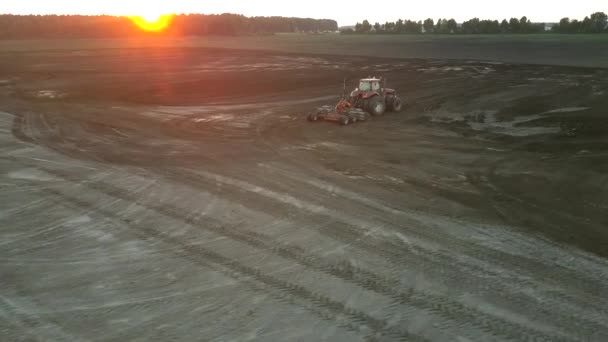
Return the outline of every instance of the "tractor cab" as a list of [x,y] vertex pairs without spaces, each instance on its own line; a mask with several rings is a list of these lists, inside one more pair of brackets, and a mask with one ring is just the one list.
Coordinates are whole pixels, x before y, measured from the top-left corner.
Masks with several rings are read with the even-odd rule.
[[367,79],[361,79],[359,82],[358,92],[374,92],[380,91],[381,87],[381,79],[375,78],[365,78]]
[[361,99],[365,99],[370,98],[374,96],[379,95],[383,96],[386,89],[383,89],[384,85],[384,78],[368,77],[369,78],[360,79],[358,86],[355,90],[351,92],[350,97],[351,100]]

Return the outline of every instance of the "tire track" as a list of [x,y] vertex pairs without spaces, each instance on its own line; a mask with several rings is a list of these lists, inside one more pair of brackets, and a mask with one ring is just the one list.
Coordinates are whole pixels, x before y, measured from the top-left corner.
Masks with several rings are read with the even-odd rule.
[[[247,266],[224,256],[200,245],[188,244],[181,240],[169,236],[152,228],[121,218],[111,211],[103,209],[96,209],[100,214],[122,222],[130,227],[143,232],[147,236],[177,248],[173,250],[181,256],[194,262],[209,261],[255,280],[273,288],[283,294],[288,295],[307,302],[317,307],[315,313],[319,314],[318,308],[327,312],[329,316],[323,314],[323,319],[330,317],[340,325],[340,317],[346,317],[351,322],[347,325],[351,328],[363,325],[368,327],[376,334],[408,341],[427,341],[424,337],[389,326],[387,321],[373,317],[361,311],[349,307],[324,295],[310,290],[300,285],[292,283],[276,278],[264,273],[258,268]],[[181,213],[177,208],[166,205],[151,205],[143,203],[136,198],[132,198],[128,192],[103,182],[82,182],[74,177],[63,172],[54,170],[42,169],[49,173],[115,198],[120,198],[130,203],[134,203],[147,209],[162,215],[185,223],[212,231],[230,238],[239,238],[244,242],[248,240],[251,246],[263,246],[259,241],[243,238],[236,234],[228,234],[226,230],[218,227],[212,228],[201,224],[198,219],[190,217],[185,213]],[[54,189],[47,189],[43,191],[56,196],[60,196],[66,200],[89,210],[96,208],[84,201],[69,197]],[[204,221],[209,222],[208,217]],[[358,333],[361,329],[355,329]]]
[[[397,262],[417,266],[422,255],[431,263],[433,269],[441,269],[441,277],[450,277],[454,284],[464,284],[468,290],[477,289],[483,292],[487,292],[486,288],[481,287],[479,280],[468,277],[464,277],[460,274],[448,275],[454,272],[449,266],[467,270],[480,275],[484,278],[503,279],[505,275],[479,266],[453,259],[439,251],[430,251],[414,245],[408,245],[406,249],[400,244],[389,241],[380,241],[371,242],[367,232],[361,229],[344,222],[334,222],[330,230],[324,229],[321,220],[318,225],[311,224],[306,227],[332,239],[352,245],[374,255],[378,255],[398,270]],[[576,314],[570,314],[564,307],[563,299],[546,292],[549,299],[545,306],[531,306],[537,300],[523,293],[519,292],[511,294],[510,301],[517,303],[519,307],[527,308],[551,317],[550,323],[563,327],[571,326],[573,322],[580,322],[594,331],[606,331],[606,327],[595,319],[591,320]],[[213,189],[217,185],[202,175],[181,172],[177,174],[171,170],[164,170],[163,175],[180,183],[199,187],[203,184],[210,185],[205,190]],[[233,187],[239,194],[240,202],[247,206],[259,207],[259,197],[269,197],[270,193],[251,191],[256,197],[243,201],[243,190],[230,183],[223,183],[220,196],[227,196],[226,188]],[[460,247],[465,248],[465,241],[447,241],[446,237],[431,233],[414,231],[412,234],[431,241],[435,238],[446,245],[453,243]],[[489,254],[498,266],[502,266],[505,270],[520,269],[521,265],[513,266],[500,260],[502,252],[489,250],[496,253]],[[312,204],[310,208],[300,204],[298,208],[309,209],[314,212],[317,218],[327,215],[324,208]],[[522,289],[522,284],[538,290],[538,284],[519,277],[512,280],[519,284],[518,288]],[[487,259],[483,251],[475,250],[473,256],[480,260]],[[298,205],[290,202],[296,199],[288,198],[280,204]],[[325,219],[336,220],[331,215]],[[276,209],[276,205],[264,207],[272,207]],[[393,224],[393,221],[384,221]],[[484,252],[489,249],[483,248]],[[573,302],[577,301],[572,297]]]
[[[473,308],[438,295],[411,289],[405,292],[398,289],[404,287],[397,280],[382,276],[362,268],[353,266],[347,262],[336,264],[329,263],[316,256],[308,253],[299,247],[281,243],[264,234],[252,232],[241,232],[224,228],[219,221],[209,225],[210,220],[207,216],[204,220],[191,217],[188,213],[173,206],[165,204],[159,205],[143,203],[129,192],[106,183],[100,182],[86,182],[85,186],[115,198],[120,198],[166,216],[209,231],[225,237],[245,244],[257,249],[269,252],[304,266],[357,285],[365,289],[390,298],[398,304],[413,307],[438,316],[449,322],[456,322],[441,325],[445,329],[453,328],[455,324],[460,327],[469,325],[491,335],[500,337],[515,341],[530,341],[543,340],[548,338],[552,341],[567,341],[563,337],[539,331],[489,315]],[[45,171],[76,183],[80,181],[62,172],[44,169]],[[401,247],[400,252],[394,251],[388,261],[403,260]],[[365,246],[370,250],[375,246],[370,244]],[[225,266],[226,259],[221,264]],[[244,274],[250,274],[250,269]],[[216,256],[213,260],[219,260]]]
[[[511,283],[521,289],[523,284],[528,289],[543,290],[538,283],[520,276],[515,276],[514,270],[523,275],[528,274],[535,276],[542,275],[542,278],[553,280],[553,284],[564,284],[579,290],[581,281],[577,280],[580,275],[568,269],[560,268],[560,272],[551,272],[547,269],[545,264],[525,257],[512,255],[499,250],[477,245],[453,236],[435,233],[431,230],[425,230],[407,229],[408,236],[414,236],[420,239],[436,242],[443,246],[457,247],[461,249],[467,259],[480,260],[484,262],[490,262],[501,267],[510,273]],[[559,311],[562,317],[554,317],[564,323],[574,320],[582,321],[597,328],[599,323],[605,321],[600,316],[606,311],[595,303],[590,304],[598,314],[591,320],[581,317],[590,313],[574,306],[564,303],[565,298],[573,303],[581,301],[561,290],[557,293],[544,291],[544,293],[549,299],[546,303],[554,310],[544,310],[545,314],[554,315]],[[473,262],[466,262],[452,258],[440,250],[429,250],[410,243],[407,247],[419,256],[423,256],[443,269],[447,265],[452,265],[460,269],[481,275],[485,278],[502,279],[504,282],[505,274],[477,265]],[[361,204],[368,210],[372,209],[378,212],[373,220],[385,226],[398,227],[399,223],[385,214],[402,217],[422,223],[421,219],[399,210],[387,207],[385,205],[336,187],[332,187],[334,193],[344,198]],[[324,186],[316,182],[300,181],[306,184],[311,185],[328,192],[328,185]],[[383,240],[384,245],[391,245],[394,249],[403,250],[403,244]],[[292,174],[287,175],[281,174],[285,177],[297,181],[305,178],[305,176],[296,178]],[[525,307],[530,307],[529,302],[522,298],[519,303]],[[592,292],[597,291],[592,284],[583,284]],[[573,310],[578,314],[566,314],[561,312],[569,312]],[[318,199],[318,195],[314,194],[307,197]],[[188,175],[180,175],[180,178],[188,179]],[[296,184],[297,188],[306,188]],[[602,285],[594,282],[595,286]],[[305,192],[299,194],[306,196]],[[194,176],[199,179],[204,177]],[[339,206],[337,210],[343,209]],[[474,283],[470,285],[478,285]]]
[[19,329],[22,337],[29,335],[39,341],[88,341],[76,336],[66,333],[60,326],[53,323],[45,321],[35,314],[31,307],[23,307],[18,303],[0,294],[0,316]]
[[[594,282],[585,281],[585,282],[579,280],[579,275],[570,269],[560,266],[560,272],[550,272],[546,265],[531,259],[508,254],[497,250],[489,250],[490,256],[498,263],[503,263],[511,268],[519,271],[541,276],[544,278],[552,280],[554,284],[561,284],[566,283],[570,288],[577,289],[582,289],[586,293],[604,293],[608,291],[608,288],[604,282],[605,275],[589,274],[582,274]],[[533,206],[533,205],[513,196],[509,195],[505,191],[500,192],[489,183],[482,180],[479,175],[468,174],[468,178],[470,182],[485,192],[493,194],[488,200],[494,202],[497,200],[515,202],[522,206]],[[602,318],[608,316],[608,312],[602,304],[594,300],[586,299],[586,309],[591,308],[602,316],[601,321],[605,321]],[[564,291],[559,291],[559,293],[551,292],[546,294],[554,301],[561,302],[566,299],[572,302],[580,301],[580,298],[576,298]],[[495,169],[503,161],[499,162],[488,171],[487,176],[493,176]],[[536,284],[526,281],[529,286],[536,287]],[[524,264],[526,268],[522,267]]]
[[13,122],[11,130],[14,137],[18,140],[24,142],[30,143],[37,144],[37,141],[36,141],[25,133],[24,126],[27,127],[27,120],[25,116],[18,115],[14,115]]
[[[61,199],[62,204],[83,210],[89,213],[96,213],[104,219],[126,227],[132,227],[133,224],[131,220],[119,216],[110,210],[100,210],[98,206],[75,197],[70,197],[55,189],[48,188],[42,191],[50,196]],[[118,304],[104,305],[102,307],[86,308],[77,308],[68,312],[77,311],[102,310],[104,314],[108,314],[118,307],[132,309],[147,309],[153,303],[158,303],[162,305],[178,305],[184,301],[183,294],[178,295],[162,296],[155,298],[151,298]],[[247,284],[256,291],[264,294],[268,294],[266,284],[260,285],[242,274],[230,269],[223,268],[216,264],[208,262],[202,258],[198,258],[194,260],[194,264],[207,267],[234,279]],[[154,242],[160,242],[166,244],[166,241],[152,237],[147,233],[151,230],[141,224],[138,230],[134,230],[135,235],[143,241]],[[314,306],[310,306],[305,308],[316,314],[322,319],[332,321],[336,321],[337,316]],[[302,305],[292,298],[287,294],[281,292],[270,295],[283,303]],[[182,253],[181,246],[170,245],[171,247],[161,251],[172,253],[179,257],[187,259],[192,259],[190,255]],[[338,322],[338,326],[345,327],[352,331],[359,332],[361,329],[360,325],[352,322]],[[47,342],[48,338],[36,340]],[[58,339],[58,341],[63,340],[75,340],[73,339]],[[28,321],[36,323],[37,321],[30,319]],[[193,290],[190,294],[194,294],[197,292]],[[416,338],[411,341],[419,341]]]
[[[364,196],[318,180],[306,180],[306,175],[294,176],[293,172],[288,172],[278,168],[273,168],[266,165],[267,170],[276,171],[279,175],[317,188],[325,192],[337,195],[352,202],[358,202],[367,209],[373,209],[379,212],[377,216],[382,223],[387,223],[393,226],[399,225],[397,221],[389,220],[385,214],[390,214],[418,222],[422,223],[420,218],[415,217],[423,213],[413,213],[413,215],[406,211],[389,207],[383,203],[370,199],[369,196]],[[547,271],[546,265],[541,262],[524,257],[510,254],[503,251],[477,245],[473,247],[480,250],[479,252],[492,258],[493,262],[504,262],[506,258],[509,263],[507,269],[511,269],[522,264],[531,264],[535,267],[533,271],[526,272],[536,274],[542,273],[543,277],[554,277],[555,275]],[[433,241],[439,241],[444,244],[455,243],[462,248],[470,249],[470,241],[465,241],[454,236],[447,237],[441,234],[431,234],[428,232],[408,231],[408,234],[414,234]],[[563,281],[574,278],[580,275],[569,269],[561,269],[558,273],[562,276],[553,280]],[[588,275],[592,281],[605,281],[603,277],[595,275]],[[525,269],[522,268],[518,270],[522,273],[526,273]],[[579,283],[571,284],[576,287],[581,285]],[[449,218],[438,217],[443,220],[449,220]]]
[[[187,245],[176,239],[170,238],[163,234],[146,226],[137,224],[130,220],[119,216],[112,211],[100,209],[89,202],[73,197],[68,196],[57,190],[51,189],[44,189],[46,194],[60,198],[64,202],[87,211],[95,211],[99,215],[116,223],[131,228],[137,228],[134,232],[137,237],[146,242],[160,242],[171,247],[162,251],[169,252],[194,264],[210,268],[239,281],[246,283],[256,291],[268,295],[267,287],[269,283],[259,282],[259,278],[251,275],[261,275],[262,272],[234,262],[234,267],[230,267],[229,259],[215,253],[211,252],[211,262],[202,257],[210,255],[209,253],[199,254],[192,253],[193,249],[201,246]],[[275,293],[271,292],[271,296],[283,303],[299,305],[304,307],[324,320],[333,321],[339,326],[354,332],[362,331],[360,321],[343,322],[339,320],[343,315],[330,312],[323,306],[314,306],[315,302],[311,302],[310,305],[297,302],[298,297],[294,295],[290,289],[295,289],[299,287],[289,284],[284,284],[280,281],[274,281],[273,285],[284,285]],[[150,302],[158,301],[163,304],[171,304],[176,302],[171,297],[125,304],[128,308],[147,308]],[[242,273],[243,267],[250,272]],[[332,303],[323,297],[325,303]],[[422,339],[417,341],[427,341]]]

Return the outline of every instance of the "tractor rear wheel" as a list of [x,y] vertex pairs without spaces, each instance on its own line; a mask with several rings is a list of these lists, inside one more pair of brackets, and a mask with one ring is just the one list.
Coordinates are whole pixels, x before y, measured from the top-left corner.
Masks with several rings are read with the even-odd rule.
[[374,96],[368,103],[368,110],[371,115],[378,116],[383,115],[386,109],[386,106],[383,100],[380,96]]

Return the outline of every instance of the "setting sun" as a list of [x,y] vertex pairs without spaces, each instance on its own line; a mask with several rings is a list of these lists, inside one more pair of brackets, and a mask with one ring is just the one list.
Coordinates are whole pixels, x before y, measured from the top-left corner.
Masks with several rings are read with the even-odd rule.
[[144,31],[153,32],[159,32],[163,30],[169,26],[172,19],[173,15],[163,14],[143,14],[145,15],[134,16],[130,16],[130,19],[139,27]]

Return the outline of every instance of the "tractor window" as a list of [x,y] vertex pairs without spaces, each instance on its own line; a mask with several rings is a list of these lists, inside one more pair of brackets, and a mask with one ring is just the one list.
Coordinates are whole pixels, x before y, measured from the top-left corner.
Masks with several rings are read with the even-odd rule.
[[372,90],[375,91],[379,90],[380,88],[380,83],[376,81],[377,82],[372,82]]
[[371,90],[371,86],[370,82],[361,81],[359,85],[359,90],[363,92],[366,92]]

